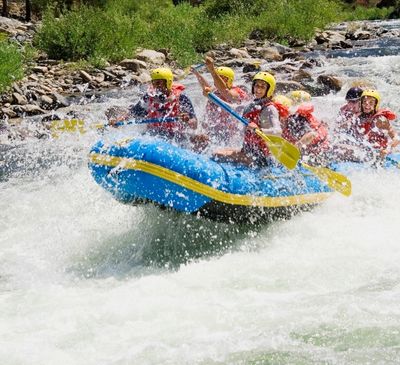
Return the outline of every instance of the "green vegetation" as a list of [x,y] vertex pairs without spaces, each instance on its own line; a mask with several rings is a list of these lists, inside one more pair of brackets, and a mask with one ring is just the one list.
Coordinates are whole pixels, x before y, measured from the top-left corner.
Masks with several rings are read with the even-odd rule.
[[171,0],[156,0],[149,2],[121,0],[110,0],[101,6],[96,7],[84,5],[59,14],[52,8],[48,8],[44,14],[43,25],[36,39],[37,46],[48,53],[49,57],[67,60],[78,60],[82,58],[98,64],[99,60],[116,61],[132,56],[137,46],[158,49],[168,49],[177,63],[183,66],[196,62],[202,53],[222,42],[235,46],[240,44],[252,31],[257,30],[267,38],[282,41],[292,38],[310,39],[316,27],[322,27],[336,19],[341,10],[337,2],[332,0],[256,0],[250,4],[243,0],[206,0],[202,6],[194,7],[186,2],[174,7]]
[[0,93],[5,91],[7,87],[13,83],[13,82],[22,78],[24,74],[23,69],[23,57],[21,53],[16,46],[12,44],[5,40],[0,40]]
[[393,7],[387,8],[379,8],[373,7],[369,8],[363,7],[357,7],[354,9],[349,9],[344,12],[345,16],[343,20],[348,21],[358,20],[362,19],[369,20],[384,19],[388,17],[394,9]]
[[[339,0],[203,0],[200,6],[193,6],[187,1],[182,1],[175,7],[172,0],[153,0],[149,1],[137,0],[33,0],[32,5],[35,12],[42,16],[42,25],[34,40],[34,47],[38,50],[46,52],[50,58],[98,67],[102,67],[108,62],[117,62],[125,58],[132,58],[138,48],[166,49],[178,65],[185,66],[198,62],[203,53],[217,45],[223,43],[233,46],[239,46],[251,33],[256,35],[288,45],[292,39],[310,40],[317,28],[324,28],[327,24],[346,20],[369,19],[381,19],[388,16],[392,9],[385,9],[358,7],[351,6]],[[34,57],[35,49],[19,50],[4,39],[0,33],[0,91],[23,74],[23,63]]]

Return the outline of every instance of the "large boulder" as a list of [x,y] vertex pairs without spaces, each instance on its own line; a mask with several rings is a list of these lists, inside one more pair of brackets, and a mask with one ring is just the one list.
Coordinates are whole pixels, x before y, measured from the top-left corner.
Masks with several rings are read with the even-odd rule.
[[136,54],[136,58],[139,60],[157,65],[161,65],[165,63],[166,59],[166,57],[164,53],[158,52],[154,50],[145,49],[140,51]]

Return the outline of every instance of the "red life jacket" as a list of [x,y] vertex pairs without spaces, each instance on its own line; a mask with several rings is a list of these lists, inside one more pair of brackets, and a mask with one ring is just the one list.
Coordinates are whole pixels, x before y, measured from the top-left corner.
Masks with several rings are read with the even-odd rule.
[[[244,118],[248,120],[249,123],[255,123],[260,129],[261,125],[260,120],[260,115],[263,109],[267,108],[270,105],[274,107],[279,111],[278,103],[273,102],[269,99],[266,98],[259,101],[254,102],[247,107],[243,115]],[[256,134],[255,134],[253,130],[248,127],[245,132],[244,141],[244,149],[250,151],[259,152],[257,151],[262,151],[266,156],[270,155],[267,145],[263,139]]]
[[313,114],[314,108],[312,104],[307,103],[299,106],[295,114],[289,117],[289,118],[283,129],[282,136],[290,142],[293,143],[297,143],[310,129],[318,133],[317,135],[306,148],[305,154],[317,154],[328,149],[329,145],[328,138],[328,131],[324,124],[317,120]]
[[384,150],[388,146],[389,142],[389,137],[385,131],[380,130],[376,125],[376,120],[382,116],[391,121],[396,119],[396,114],[388,109],[380,109],[375,114],[367,116],[360,116],[359,133],[375,148]]
[[[175,117],[180,114],[180,108],[179,104],[180,94],[185,90],[185,86],[180,84],[172,84],[171,94],[167,97],[167,101],[165,103],[161,103],[156,97],[150,96],[148,104],[148,109],[147,118],[152,118]],[[177,122],[165,122],[161,123],[153,123],[147,125],[147,129],[155,134],[169,135],[172,136],[183,134],[182,133],[185,127],[183,123]]]
[[[209,100],[206,105],[206,111],[208,122],[205,126],[210,134],[215,135],[220,137],[229,138],[233,136],[238,129],[237,126],[237,122],[232,118],[230,114],[222,109],[214,103]],[[237,86],[233,86],[230,90],[236,91],[240,99],[240,103],[248,98],[247,93],[241,88]],[[225,99],[221,97],[220,93],[217,91],[214,93],[223,100],[226,101]]]

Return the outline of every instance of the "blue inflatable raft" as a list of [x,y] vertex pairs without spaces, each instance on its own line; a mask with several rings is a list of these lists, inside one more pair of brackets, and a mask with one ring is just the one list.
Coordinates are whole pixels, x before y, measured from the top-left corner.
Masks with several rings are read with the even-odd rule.
[[[131,204],[142,204],[150,202],[161,207],[224,221],[247,221],[276,219],[278,217],[287,217],[300,210],[307,209],[327,199],[334,192],[326,184],[310,171],[300,166],[290,171],[279,164],[265,168],[253,169],[243,165],[218,162],[209,157],[179,147],[163,140],[146,137],[125,139],[110,145],[101,140],[90,150],[89,167],[96,182],[121,202]],[[335,163],[329,168],[347,173],[359,168],[365,168],[365,165],[357,163]],[[399,168],[400,153],[387,157],[384,168]]]
[[91,149],[89,167],[96,182],[121,202],[135,204],[151,202],[161,207],[207,217],[211,219],[227,221],[246,221],[260,218],[269,220],[278,217],[286,217],[302,209],[308,208],[327,199],[333,192],[329,187],[309,171],[301,167],[290,171],[279,165],[258,169],[253,169],[242,165],[218,162],[209,157],[184,149],[162,140],[140,137],[132,139],[127,139],[107,145],[101,140]]

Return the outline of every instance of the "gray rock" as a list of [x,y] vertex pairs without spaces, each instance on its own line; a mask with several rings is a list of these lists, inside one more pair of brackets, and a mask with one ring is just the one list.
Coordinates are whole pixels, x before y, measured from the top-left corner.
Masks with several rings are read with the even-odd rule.
[[241,58],[250,58],[250,56],[247,50],[246,49],[242,49],[232,48],[228,51],[228,53],[231,57],[243,59]]
[[27,98],[23,95],[17,92],[14,92],[12,95],[13,99],[13,103],[15,104],[22,105],[26,105],[28,102]]
[[92,76],[87,73],[86,71],[82,70],[80,70],[79,73],[81,77],[82,77],[84,81],[91,82],[92,80]]
[[302,84],[298,82],[294,81],[277,81],[276,86],[276,93],[287,93],[291,91],[298,90],[303,90],[304,88]]
[[5,116],[9,118],[12,118],[17,117],[17,113],[13,110],[9,108],[5,107],[4,107],[0,109],[0,116]]
[[34,104],[29,104],[21,106],[21,109],[23,113],[30,116],[35,115],[43,114],[46,112],[38,106]]
[[144,49],[136,54],[137,59],[157,65],[161,65],[165,63],[166,57],[163,53],[155,51],[155,50]]
[[31,69],[36,73],[40,73],[44,74],[48,72],[48,67],[44,66],[36,66]]
[[140,70],[148,68],[147,67],[147,63],[141,60],[135,59],[125,59],[118,64],[126,69],[131,70],[135,72],[139,72]]
[[317,82],[323,85],[328,92],[332,90],[333,91],[337,92],[341,90],[343,83],[337,76],[331,75],[321,75],[317,77]]

